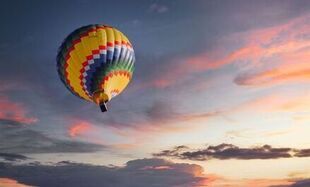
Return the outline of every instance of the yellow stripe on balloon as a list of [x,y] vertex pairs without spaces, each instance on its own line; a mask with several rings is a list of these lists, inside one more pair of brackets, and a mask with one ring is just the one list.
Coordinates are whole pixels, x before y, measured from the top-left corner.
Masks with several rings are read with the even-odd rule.
[[113,44],[114,44],[114,39],[115,41],[114,37],[114,33],[113,28],[107,27],[106,30],[107,42],[109,42]]
[[[95,32],[91,32],[85,37],[81,38],[81,42],[76,44],[74,47],[75,49],[69,53],[71,57],[67,61],[68,65],[67,71],[68,73],[68,79],[70,82],[70,84],[77,93],[82,97],[87,100],[91,101],[91,99],[83,89],[80,83],[80,78],[79,78],[81,74],[80,71],[83,67],[82,63],[83,63],[87,60],[86,56],[92,55],[92,50],[98,49],[100,44],[96,41]],[[82,58],[77,58],[77,56],[82,56]],[[73,55],[74,58],[72,58]]]
[[106,34],[106,30],[104,28],[100,28],[98,29],[97,30],[97,39],[99,40],[97,40],[99,44],[104,45],[102,46],[106,46],[107,41],[106,37],[107,38]]
[[112,99],[112,95],[110,94],[114,91],[112,90],[118,90],[118,93],[121,93],[127,86],[130,80],[130,78],[123,74],[122,75],[118,74],[118,75],[113,74],[112,78],[111,76],[106,82],[105,80],[103,87],[106,94],[108,95],[109,99]]
[[114,33],[115,41],[115,43],[121,44],[121,35],[119,31],[115,29],[113,29]]
[[[127,44],[131,45],[131,44],[127,37],[122,33],[121,32],[122,36],[122,40],[124,40]],[[128,46],[127,45],[127,47],[128,47]]]

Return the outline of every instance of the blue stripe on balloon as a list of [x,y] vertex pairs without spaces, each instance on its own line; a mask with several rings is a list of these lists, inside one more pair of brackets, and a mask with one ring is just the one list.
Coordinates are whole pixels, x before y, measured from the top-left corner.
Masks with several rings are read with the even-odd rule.
[[121,50],[117,48],[113,49],[115,50],[114,53],[113,61],[119,60],[120,51]]
[[85,84],[87,87],[86,89],[90,95],[92,95],[92,91],[91,87],[93,80],[94,75],[100,67],[106,63],[106,54],[100,54],[99,58],[95,59],[93,59],[94,61],[94,63],[90,65],[90,69],[86,71],[87,74],[85,78],[86,80]]
[[107,52],[107,57],[108,63],[111,63],[113,59],[113,55],[114,51],[108,49]]

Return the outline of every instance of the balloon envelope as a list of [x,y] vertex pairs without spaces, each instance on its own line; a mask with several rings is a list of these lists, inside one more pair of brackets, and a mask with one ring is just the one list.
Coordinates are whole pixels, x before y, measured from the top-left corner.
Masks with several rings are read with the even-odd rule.
[[66,87],[75,95],[85,100],[93,102],[101,106],[102,111],[106,110],[105,103],[109,101],[123,91],[131,80],[134,69],[135,58],[134,51],[130,42],[124,34],[115,28],[108,26],[96,24],[97,25],[90,25],[79,28],[71,33],[63,42],[59,49],[57,57],[57,66],[59,77]]

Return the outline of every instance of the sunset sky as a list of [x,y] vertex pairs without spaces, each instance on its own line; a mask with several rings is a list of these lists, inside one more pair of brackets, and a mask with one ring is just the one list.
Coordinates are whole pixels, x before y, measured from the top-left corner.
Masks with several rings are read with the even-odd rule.
[[[134,187],[196,187],[209,186],[246,187],[250,186],[267,187],[310,187],[310,0],[276,0],[272,1],[238,0],[173,0],[92,1],[82,0],[69,1],[5,0],[0,2],[0,163],[0,186],[9,187],[41,186]],[[58,48],[65,37],[75,29],[85,25],[98,23],[114,26],[127,35],[133,45],[136,57],[135,70],[132,80],[124,92],[108,103],[109,111],[103,114],[95,104],[80,99],[69,92],[59,79],[56,68],[56,57]]]

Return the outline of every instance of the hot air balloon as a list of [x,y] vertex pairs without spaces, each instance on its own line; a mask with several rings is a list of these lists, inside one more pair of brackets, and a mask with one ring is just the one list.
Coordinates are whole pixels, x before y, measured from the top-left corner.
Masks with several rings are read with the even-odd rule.
[[134,69],[135,57],[134,51],[130,42],[124,34],[113,27],[97,24],[82,27],[77,29],[67,36],[58,50],[57,61],[57,68],[59,76],[61,80],[71,93],[85,100],[93,102],[100,106],[102,112],[107,111],[106,103],[119,94],[126,88],[132,77]]

